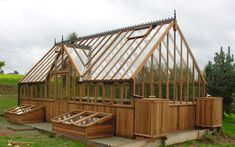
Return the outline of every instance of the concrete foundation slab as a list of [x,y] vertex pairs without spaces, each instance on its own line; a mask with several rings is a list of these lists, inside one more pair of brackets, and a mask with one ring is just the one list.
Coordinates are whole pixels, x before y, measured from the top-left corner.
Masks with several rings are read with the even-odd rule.
[[[204,129],[205,130],[194,130],[178,132],[169,134],[166,136],[167,138],[165,141],[161,139],[150,139],[146,138],[140,139],[131,139],[120,137],[115,136],[106,138],[90,139],[92,140],[76,139],[76,140],[84,142],[86,142],[89,144],[94,144],[98,146],[120,147],[140,147],[144,146],[149,147],[153,147],[164,145],[172,145],[178,143],[182,143],[190,140],[194,140],[198,139],[204,135],[208,130]],[[46,132],[55,134],[52,131],[52,124],[50,123],[31,123],[30,124],[26,124],[26,125]]]

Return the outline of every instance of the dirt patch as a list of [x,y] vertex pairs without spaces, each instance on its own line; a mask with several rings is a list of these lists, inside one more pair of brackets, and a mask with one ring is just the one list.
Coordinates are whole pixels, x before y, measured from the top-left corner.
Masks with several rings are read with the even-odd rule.
[[13,95],[17,94],[18,90],[17,89],[17,85],[0,85],[0,95],[10,95],[8,94]]
[[10,135],[14,133],[15,131],[10,130],[8,131],[1,131],[0,129],[0,137],[3,136]]
[[214,145],[218,146],[222,145],[224,146],[229,145],[227,146],[231,145],[235,145],[235,138],[230,137],[226,135],[221,132],[217,132],[219,133],[208,134],[204,135],[201,139],[187,142],[180,144],[176,144],[171,146],[174,147],[181,147],[187,145],[185,146],[194,147],[199,147],[203,145],[206,146]]

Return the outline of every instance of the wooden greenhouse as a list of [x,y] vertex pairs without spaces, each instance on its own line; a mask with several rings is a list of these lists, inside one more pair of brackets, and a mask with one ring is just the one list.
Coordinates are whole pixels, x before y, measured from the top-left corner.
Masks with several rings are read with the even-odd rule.
[[[172,132],[194,129],[196,126],[196,115],[202,115],[204,110],[196,113],[197,98],[201,98],[206,97],[206,81],[186,40],[179,26],[175,17],[166,19],[109,31],[87,36],[81,37],[75,40],[63,41],[55,44],[45,55],[25,76],[19,83],[19,104],[24,104],[43,105],[45,108],[45,120],[51,123],[51,119],[74,110],[90,111],[100,113],[110,113],[113,117],[113,126],[114,135],[123,137],[134,138],[138,136],[154,138],[164,136]],[[222,121],[216,121],[220,124],[213,124],[213,126],[220,126]],[[221,109],[221,113],[213,114],[213,117],[223,114]],[[204,121],[197,120],[201,127]],[[222,107],[221,101],[216,107]]]

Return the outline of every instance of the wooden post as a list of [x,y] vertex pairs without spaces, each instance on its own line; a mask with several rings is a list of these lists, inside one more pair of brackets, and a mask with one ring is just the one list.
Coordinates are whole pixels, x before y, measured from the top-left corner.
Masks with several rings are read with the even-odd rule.
[[188,103],[188,99],[189,93],[188,95],[189,91],[189,66],[188,68],[189,64],[189,52],[187,48],[187,55],[186,68],[186,103]]
[[120,87],[120,92],[121,104],[123,104],[124,98],[124,83],[122,83]]
[[159,70],[158,68],[159,75],[158,79],[159,93],[159,98],[162,98],[162,80],[161,67],[161,55],[162,57],[161,50],[161,42],[159,45]]
[[166,51],[167,56],[166,54],[167,58],[167,64],[166,71],[167,69],[166,75],[166,79],[167,77],[166,82],[166,98],[169,99],[169,33],[167,33],[167,48],[166,46],[167,52]]
[[198,97],[201,97],[200,94],[201,96],[200,91],[200,83],[201,85],[200,80],[200,73],[198,71]]
[[40,92],[39,97],[42,98],[42,88],[43,84],[38,85],[40,86]]
[[153,53],[151,56],[151,63],[150,76],[150,95],[153,96],[154,95],[153,91],[154,87],[153,82],[154,84],[153,73],[154,75],[153,70],[154,70],[153,67],[154,69],[153,63],[154,65],[153,60]]
[[71,67],[71,63],[69,62],[67,67],[68,73],[66,74],[66,78],[67,92],[67,99],[70,99],[70,87],[71,89],[70,84],[70,73]]
[[44,92],[44,98],[49,98],[48,95],[48,80],[45,81]]
[[145,97],[145,93],[144,90],[145,92],[145,87],[144,82],[145,84],[144,79],[144,70],[145,66],[143,66],[141,74],[142,74],[142,96]]
[[182,62],[183,58],[182,60],[183,56],[182,57],[183,50],[183,46],[182,37],[180,37],[180,103],[182,103],[183,88],[182,81],[183,83],[182,78],[182,69],[183,71],[182,66]]
[[176,22],[175,20],[173,28],[174,32],[174,84],[173,93],[174,91],[173,98],[173,103],[175,103],[176,99],[177,101],[176,96],[176,28],[175,24],[176,26]]
[[73,71],[74,72],[73,79],[73,100],[75,100],[76,94],[76,90],[75,92],[76,88],[75,89],[76,85],[76,72],[74,68]]
[[193,68],[192,75],[192,94],[193,104],[195,101],[195,81],[194,83],[195,77],[195,71],[194,67],[195,69],[194,65],[195,66],[193,61],[193,65],[192,70]]

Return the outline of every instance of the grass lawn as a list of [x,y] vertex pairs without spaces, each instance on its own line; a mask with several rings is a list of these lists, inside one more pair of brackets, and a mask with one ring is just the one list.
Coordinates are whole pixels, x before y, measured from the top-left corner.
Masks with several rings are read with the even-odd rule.
[[[4,147],[7,146],[7,142],[9,141],[20,142],[32,142],[32,146],[35,147],[82,147],[86,146],[86,145],[77,141],[61,137],[57,137],[43,133],[42,133],[37,130],[30,130],[26,131],[17,131],[5,136],[0,136],[0,147]],[[7,123],[3,117],[0,117],[0,125],[1,127],[0,132],[4,132],[4,129],[6,132],[7,128],[3,128],[12,124]]]
[[0,85],[13,85],[17,86],[17,84],[23,76],[23,75],[8,74],[0,74]]
[[235,114],[229,114],[231,115],[226,114],[224,119],[223,122],[223,132],[227,135],[231,137],[235,138]]
[[4,95],[0,96],[0,114],[2,114],[4,110],[14,107],[16,107],[18,102],[17,100],[17,96],[16,95],[12,96],[11,96]]
[[[33,142],[33,147],[81,147],[86,146],[86,145],[78,141],[72,140],[65,138],[61,137],[57,137],[40,132],[36,130],[26,131],[17,131],[12,134],[7,135],[5,136],[1,136],[1,132],[5,130],[6,130],[10,131],[5,127],[9,125],[11,125],[2,117],[0,117],[0,147],[4,147],[7,146],[7,142],[9,141],[22,142]],[[0,96],[0,114],[4,112],[2,111],[5,110],[9,108],[17,106],[17,96]]]
[[235,147],[235,114],[229,114],[231,115],[226,114],[224,120],[223,118],[222,132],[211,135],[212,134],[205,134],[203,138],[199,140],[186,142],[182,144],[176,145],[173,146],[188,147],[188,146],[193,147],[229,147]]

